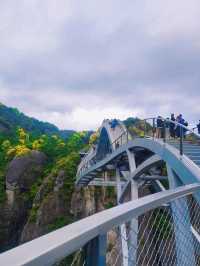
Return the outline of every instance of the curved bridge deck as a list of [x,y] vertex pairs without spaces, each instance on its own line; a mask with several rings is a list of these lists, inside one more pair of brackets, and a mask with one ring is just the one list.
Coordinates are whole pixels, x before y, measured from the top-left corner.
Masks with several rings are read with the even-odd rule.
[[[120,169],[125,171],[129,170],[129,163],[128,153],[130,152],[134,153],[136,167],[140,169],[139,173],[141,175],[150,167],[159,163],[164,162],[170,165],[175,172],[181,179],[184,184],[187,184],[200,181],[200,146],[198,141],[194,143],[190,140],[182,140],[181,146],[184,154],[180,155],[180,141],[175,139],[170,139],[165,140],[152,137],[145,136],[142,138],[132,138],[130,134],[126,129],[124,125],[122,128],[120,123],[114,130],[110,128],[110,122],[108,121],[103,123],[102,127],[102,131],[106,131],[107,135],[105,133],[100,135],[100,140],[96,152],[100,154],[90,160],[86,155],[84,166],[77,174],[77,185],[86,185],[102,172],[111,169],[115,169],[117,163]],[[136,172],[131,174],[130,179],[139,177],[137,169]],[[103,143],[107,145],[102,146]],[[101,149],[98,147],[101,146]]]
[[[166,137],[167,131],[166,129],[172,121],[163,119],[163,139],[155,138],[155,117],[150,126],[145,120],[144,134],[142,138],[137,137],[133,138],[121,121],[114,121],[105,120],[102,125],[98,145],[90,149],[88,153],[82,160],[78,168],[76,185],[86,186],[97,179],[99,185],[105,178],[105,184],[115,185],[117,193],[117,202],[119,206],[113,207],[69,225],[4,253],[0,255],[0,265],[13,266],[25,265],[29,266],[52,265],[76,251],[71,265],[106,266],[116,265],[121,266],[141,266],[145,265],[162,266],[179,266],[188,265],[193,266],[200,265],[200,159],[200,153],[199,136],[183,126],[174,122],[180,133],[180,139],[173,139]],[[143,187],[146,181],[156,184],[159,192],[139,198],[138,188],[141,183]],[[166,176],[159,176],[156,172],[156,167],[166,170]],[[166,189],[160,181],[168,179],[169,189]],[[113,174],[114,180],[108,180],[108,172]],[[151,174],[154,167],[154,175]]]

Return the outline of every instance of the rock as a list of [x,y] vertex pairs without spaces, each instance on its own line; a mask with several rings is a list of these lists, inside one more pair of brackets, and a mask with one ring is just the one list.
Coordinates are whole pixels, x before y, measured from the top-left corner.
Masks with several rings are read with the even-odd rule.
[[28,204],[21,197],[17,197],[12,205],[12,206],[6,202],[0,206],[1,207],[0,220],[0,252],[4,251],[9,248],[16,246],[25,222],[27,218],[28,212]]
[[49,194],[42,203],[37,211],[36,217],[36,221],[29,220],[26,225],[25,225],[22,233],[21,236],[20,242],[23,243],[29,241],[33,239],[49,232],[50,230],[49,225],[54,224],[55,221],[60,217],[66,217],[70,214],[68,212],[69,208],[68,205],[65,201],[61,194],[57,192],[52,192],[54,193]]
[[56,227],[56,223],[59,223],[60,221],[65,224],[69,222],[72,218],[70,211],[70,206],[71,208],[70,201],[67,197],[67,191],[63,189],[64,183],[67,177],[64,171],[60,171],[57,176],[50,175],[44,179],[43,183],[37,193],[34,201],[32,211],[34,211],[35,215],[34,219],[30,216],[24,228],[20,239],[20,243],[24,243],[49,232],[52,228]]
[[41,175],[46,161],[46,157],[42,152],[33,151],[29,154],[18,158],[13,159],[9,164],[6,176],[6,185],[7,201],[1,204],[0,223],[0,251],[3,251],[9,248],[13,247],[17,245],[22,231],[27,219],[31,205],[30,199],[26,198],[22,192],[27,191],[31,186]]
[[109,266],[115,265],[116,261],[116,259],[118,256],[120,252],[119,250],[118,237],[118,233],[116,231],[112,230],[108,232],[107,237],[107,252],[106,261],[106,265]]
[[42,173],[42,171],[47,159],[45,155],[41,152],[37,151],[31,151],[29,154],[19,157],[14,158],[10,163],[8,167],[6,178],[6,189],[11,190],[13,190],[18,187],[21,192],[28,190],[31,186]]
[[60,171],[55,181],[54,191],[59,191],[59,189],[63,187],[65,178],[65,172],[64,171]]
[[89,187],[91,188],[85,188],[79,189],[81,188],[76,188],[72,196],[71,205],[71,212],[75,217],[76,219],[80,219],[88,216],[95,213],[96,211],[96,204],[94,194],[95,191],[93,187]]

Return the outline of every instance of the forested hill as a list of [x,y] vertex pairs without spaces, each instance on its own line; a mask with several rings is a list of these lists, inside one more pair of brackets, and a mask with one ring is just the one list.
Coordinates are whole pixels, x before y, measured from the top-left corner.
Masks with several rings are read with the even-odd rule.
[[[55,126],[49,123],[41,122],[33,118],[28,117],[14,108],[10,108],[0,103],[0,207],[1,211],[0,216],[0,253],[8,249],[52,231],[71,223],[74,221],[115,205],[116,203],[116,196],[113,188],[106,188],[93,187],[81,189],[74,186],[78,163],[80,163],[80,151],[86,150],[98,141],[99,131],[94,133],[86,131],[79,132],[67,131],[61,131]],[[142,136],[144,126],[144,122],[137,118],[128,118],[124,122],[129,131],[133,135],[138,135]],[[71,265],[73,257],[69,259],[71,260],[59,265]]]
[[72,130],[60,130],[54,125],[50,123],[46,122],[42,122],[34,118],[29,117],[24,114],[17,109],[15,108],[8,107],[0,103],[0,132],[10,133],[15,130],[17,126],[24,129],[30,133],[34,135],[40,135],[42,134],[53,135],[55,134],[63,138],[67,138],[71,136],[71,135],[76,132]]
[[[87,150],[95,138],[91,136],[91,132],[85,131],[80,132],[68,131],[61,131],[52,124],[41,122],[33,118],[28,117],[14,108],[9,108],[1,104],[0,107],[0,207],[1,211],[0,216],[0,253],[10,248],[61,227],[72,222],[76,217],[71,208],[71,201],[72,197],[76,191],[74,186],[77,167],[80,161],[79,150]],[[79,206],[77,203],[74,208],[75,212]]]

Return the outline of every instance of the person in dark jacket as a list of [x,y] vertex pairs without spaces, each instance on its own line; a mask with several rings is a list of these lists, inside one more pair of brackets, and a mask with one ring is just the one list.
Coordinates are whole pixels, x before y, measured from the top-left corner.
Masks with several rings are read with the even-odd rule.
[[200,134],[200,119],[198,125],[197,123],[198,134]]
[[[170,137],[175,138],[175,134],[176,136],[175,131],[175,123],[172,122],[171,121],[169,125]],[[175,122],[176,120],[174,114],[171,114],[171,116],[170,120]]]
[[[186,134],[188,130],[185,128],[183,128],[183,137],[186,138]],[[186,127],[188,127],[188,122],[184,120],[183,126],[184,125]]]
[[156,136],[157,138],[161,138],[162,136],[163,122],[162,117],[160,116],[158,116],[156,123],[157,123],[156,134]]
[[[180,136],[180,128],[181,130],[180,125],[177,125],[175,129],[175,133],[177,138],[181,137]],[[176,122],[180,124],[181,124],[183,117],[182,119],[182,114],[179,114],[176,118]]]
[[184,130],[182,128],[182,132],[181,130],[181,126],[182,125],[184,125],[185,121],[183,118],[182,114],[179,114],[179,116],[177,116],[176,121],[177,122],[180,124],[181,124],[181,125],[178,125],[177,125],[175,130],[177,138],[178,137],[179,138],[181,136],[181,131],[182,133],[183,134],[184,134]]

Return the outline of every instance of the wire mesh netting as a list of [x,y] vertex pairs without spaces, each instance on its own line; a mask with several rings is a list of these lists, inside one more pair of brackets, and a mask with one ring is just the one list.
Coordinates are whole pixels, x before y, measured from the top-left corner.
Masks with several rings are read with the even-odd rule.
[[[199,203],[200,198],[198,194],[193,196],[182,197],[147,212],[120,226],[115,227],[107,233],[107,240],[106,263],[107,266],[129,266],[133,265],[140,266],[173,266],[178,265],[183,266],[196,265],[200,265],[200,207]],[[66,265],[76,266],[87,265],[92,265],[87,263],[87,257],[89,253],[87,253],[85,247],[83,247],[72,255],[55,265],[63,266]]]
[[150,211],[140,216],[136,219],[124,225],[124,231],[119,228],[114,229],[116,236],[114,245],[107,252],[107,266],[134,265],[142,265],[140,266],[153,265],[200,265],[200,245],[197,236],[200,231],[200,207],[194,197],[188,196],[188,197],[178,199],[170,203]]

